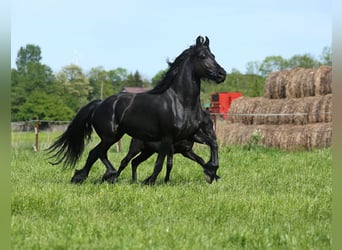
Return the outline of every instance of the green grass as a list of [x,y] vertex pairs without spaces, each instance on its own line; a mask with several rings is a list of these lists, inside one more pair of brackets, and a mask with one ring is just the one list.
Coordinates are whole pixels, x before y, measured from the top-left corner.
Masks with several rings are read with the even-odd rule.
[[[69,183],[74,170],[69,169],[63,170],[58,166],[52,166],[47,163],[46,155],[43,151],[33,152],[34,133],[12,133],[12,232],[11,241],[13,249],[244,249],[330,249],[332,244],[331,233],[332,214],[331,207],[332,200],[331,149],[314,150],[309,152],[287,152],[259,147],[252,147],[250,151],[237,146],[220,148],[220,166],[218,173],[222,179],[210,185],[206,183],[201,167],[177,154],[169,185],[163,183],[165,168],[154,186],[130,183],[131,174],[130,166],[123,172],[117,184],[100,184],[99,181],[106,168],[99,162],[94,165],[89,177],[83,185],[74,185]],[[116,167],[125,154],[129,140],[126,136],[122,142],[122,153],[117,153],[114,146],[109,153],[109,157]],[[155,156],[138,167],[138,178],[140,182],[152,172]],[[40,148],[46,148],[58,134],[55,133],[40,133]],[[206,146],[196,146],[195,151],[206,159],[210,156]],[[86,151],[77,167],[81,168],[87,156]],[[87,149],[96,144],[95,139]]]

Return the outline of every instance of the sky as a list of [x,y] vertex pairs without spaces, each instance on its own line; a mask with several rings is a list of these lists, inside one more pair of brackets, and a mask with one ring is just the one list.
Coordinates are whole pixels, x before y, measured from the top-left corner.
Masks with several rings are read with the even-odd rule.
[[308,53],[318,59],[324,47],[332,45],[332,5],[331,0],[216,0],[205,1],[201,0],[99,0],[95,1],[79,0],[13,0],[11,4],[11,67],[16,68],[15,62],[19,49],[29,44],[39,45],[42,52],[42,62],[52,68],[53,72],[59,72],[65,65],[76,64],[86,72],[92,68],[102,66],[106,71],[121,67],[131,72],[139,71],[145,79],[150,79],[161,70],[167,69],[167,60],[173,60],[184,50],[194,44],[198,35],[209,37],[211,50],[216,57],[217,62],[229,72],[234,68],[245,74],[247,62],[261,61],[268,56],[279,55],[286,59],[296,54]]

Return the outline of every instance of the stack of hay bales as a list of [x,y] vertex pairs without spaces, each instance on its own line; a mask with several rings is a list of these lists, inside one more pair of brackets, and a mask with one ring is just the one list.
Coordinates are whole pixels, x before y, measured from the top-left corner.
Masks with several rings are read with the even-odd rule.
[[260,143],[267,146],[290,150],[328,147],[331,145],[332,129],[332,69],[328,66],[322,66],[316,69],[311,69],[295,68],[291,70],[280,71],[271,73],[266,79],[264,87],[264,97],[241,97],[233,101],[230,108],[228,122],[220,121],[216,131],[220,144],[247,144],[252,136],[258,133],[261,139]]

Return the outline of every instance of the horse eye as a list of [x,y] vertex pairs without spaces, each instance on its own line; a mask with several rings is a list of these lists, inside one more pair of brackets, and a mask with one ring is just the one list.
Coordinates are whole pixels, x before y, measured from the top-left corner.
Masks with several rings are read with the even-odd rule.
[[199,53],[199,57],[202,59],[206,59],[207,57],[206,53],[202,52],[203,53]]

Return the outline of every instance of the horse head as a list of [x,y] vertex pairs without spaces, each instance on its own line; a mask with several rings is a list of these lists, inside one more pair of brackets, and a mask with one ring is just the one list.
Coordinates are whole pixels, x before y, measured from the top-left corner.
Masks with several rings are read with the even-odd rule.
[[196,76],[199,78],[206,78],[214,81],[217,83],[221,83],[225,80],[226,76],[226,71],[216,62],[215,57],[212,53],[209,48],[209,38],[205,36],[205,40],[202,36],[198,36],[196,40],[196,44],[193,51],[192,59],[194,74]]

